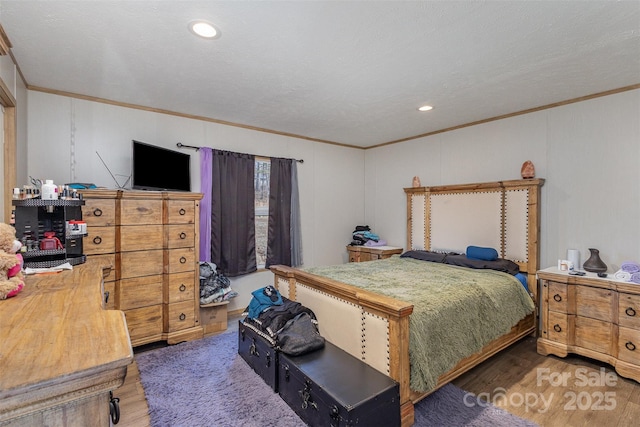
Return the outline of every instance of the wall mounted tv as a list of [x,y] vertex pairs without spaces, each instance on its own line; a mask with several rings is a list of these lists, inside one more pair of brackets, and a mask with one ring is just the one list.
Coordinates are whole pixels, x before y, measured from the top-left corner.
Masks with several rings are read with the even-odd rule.
[[182,191],[191,191],[190,178],[190,155],[134,140],[132,140],[132,188],[143,190]]

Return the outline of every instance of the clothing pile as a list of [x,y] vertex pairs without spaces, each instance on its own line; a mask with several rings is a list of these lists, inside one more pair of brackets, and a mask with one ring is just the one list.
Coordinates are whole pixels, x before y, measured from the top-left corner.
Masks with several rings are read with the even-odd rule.
[[237,296],[237,292],[232,290],[229,278],[225,276],[222,272],[218,272],[216,264],[209,262],[200,262],[199,268],[200,290],[200,304],[204,305],[228,300]]
[[288,354],[299,355],[324,347],[324,338],[319,335],[317,318],[312,310],[304,306],[298,302],[292,301],[282,296],[274,286],[267,286],[252,292],[252,299],[249,305],[242,314],[245,318],[242,323],[253,330],[268,341],[273,347]]
[[635,262],[627,261],[622,263],[620,269],[614,273],[614,277],[618,280],[640,284],[640,264]]
[[377,234],[373,233],[368,225],[358,225],[355,229],[352,234],[352,241],[349,245],[358,246],[384,246],[388,243],[386,241],[381,239]]

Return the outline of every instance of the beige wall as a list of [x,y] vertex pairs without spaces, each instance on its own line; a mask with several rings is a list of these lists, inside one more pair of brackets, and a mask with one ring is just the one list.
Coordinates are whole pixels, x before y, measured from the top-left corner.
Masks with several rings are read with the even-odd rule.
[[[547,180],[542,190],[541,267],[551,266],[571,248],[579,249],[584,260],[589,247],[597,247],[611,271],[627,260],[640,261],[640,183],[635,169],[640,160],[640,90],[634,90],[461,129],[415,140],[368,150],[353,149],[194,120],[32,91],[28,91],[28,174],[61,182],[86,181],[113,188],[113,181],[95,153],[99,151],[114,173],[124,175],[130,173],[130,140],[135,139],[171,148],[178,142],[271,156],[303,158],[305,162],[299,167],[305,265],[310,266],[347,262],[345,247],[355,224],[368,224],[391,245],[405,246],[406,206],[403,188],[410,186],[413,175],[419,175],[423,185],[436,185],[518,179],[522,162],[532,159],[538,176]],[[242,294],[229,309],[239,309],[248,303],[251,291],[272,282],[271,273],[265,272],[234,279],[232,286]],[[197,152],[188,151],[192,156],[194,190],[199,189]]]
[[[363,183],[364,175],[364,151],[208,122],[33,91],[29,91],[28,116],[29,144],[27,154],[29,175],[44,179],[53,179],[56,183],[79,182],[92,182],[99,186],[115,188],[115,183],[95,152],[100,154],[121,184],[125,182],[131,168],[131,140],[134,139],[177,150],[176,142],[196,146],[203,146],[262,155],[303,159],[304,163],[298,165],[303,241],[303,253],[305,265],[322,265],[342,263],[347,260],[345,245],[349,243],[354,226],[363,219],[364,205]],[[232,287],[242,295],[230,303],[229,310],[245,308],[250,299],[250,292],[274,282],[271,272],[263,272],[232,280]],[[191,155],[192,189],[199,191],[199,154],[193,150],[181,150]]]
[[537,177],[547,179],[542,191],[541,267],[555,266],[558,258],[566,258],[566,250],[572,248],[580,250],[583,263],[590,247],[599,248],[602,259],[613,273],[626,259],[640,262],[640,182],[637,170],[640,160],[640,90],[633,90],[465,128],[398,144],[367,150],[365,160],[365,220],[392,243],[404,246],[406,241],[406,208],[403,187],[410,187],[413,175],[419,175],[424,186],[519,179],[522,162],[530,160],[535,164]]

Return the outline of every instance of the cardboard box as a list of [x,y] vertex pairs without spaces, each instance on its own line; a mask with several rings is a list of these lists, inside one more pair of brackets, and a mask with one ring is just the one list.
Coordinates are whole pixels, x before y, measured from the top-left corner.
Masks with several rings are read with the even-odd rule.
[[205,334],[227,330],[227,306],[230,301],[224,301],[222,302],[209,304],[200,306],[200,322],[203,328],[204,335]]

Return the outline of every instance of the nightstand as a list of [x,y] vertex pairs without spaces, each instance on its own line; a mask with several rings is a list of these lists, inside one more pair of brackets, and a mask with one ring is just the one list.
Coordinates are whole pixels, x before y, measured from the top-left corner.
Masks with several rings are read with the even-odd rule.
[[544,355],[553,354],[560,357],[565,357],[570,353],[578,354],[610,364],[615,367],[616,373],[640,382],[640,285],[616,280],[611,276],[607,278],[600,278],[594,273],[588,273],[584,276],[574,276],[553,267],[537,272],[540,282],[540,319],[541,329],[537,344],[538,353]]
[[349,262],[362,262],[380,259],[388,258],[395,254],[401,254],[404,249],[400,247],[388,246],[360,246],[348,245],[347,248],[349,256]]

